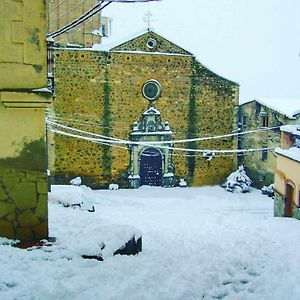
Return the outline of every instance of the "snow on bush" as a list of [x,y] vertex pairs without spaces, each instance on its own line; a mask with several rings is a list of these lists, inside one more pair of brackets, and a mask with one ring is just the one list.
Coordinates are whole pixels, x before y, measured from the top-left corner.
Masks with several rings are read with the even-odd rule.
[[237,171],[234,172],[229,175],[225,183],[222,185],[227,191],[235,193],[242,193],[249,192],[250,186],[252,183],[251,179],[247,176],[243,166],[240,166]]
[[118,190],[119,189],[119,185],[117,184],[109,184],[109,185],[108,189],[111,190]]
[[81,184],[81,177],[77,177],[73,179],[70,181],[70,183],[71,185],[76,186],[80,186]]
[[270,184],[269,186],[263,186],[261,190],[263,195],[264,194],[265,194],[269,196],[269,197],[273,197],[274,195],[274,184]]
[[204,152],[202,155],[203,159],[204,157],[209,163],[215,155],[215,153],[211,151],[206,151],[208,152]]

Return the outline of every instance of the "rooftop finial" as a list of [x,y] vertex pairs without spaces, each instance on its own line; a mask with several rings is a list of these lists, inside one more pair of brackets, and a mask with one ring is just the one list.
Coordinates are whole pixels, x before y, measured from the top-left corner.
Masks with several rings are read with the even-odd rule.
[[154,20],[153,18],[152,20],[152,16],[153,16],[151,12],[148,10],[148,12],[144,15],[143,20],[147,25],[147,30],[150,31],[151,26],[151,22],[155,21]]

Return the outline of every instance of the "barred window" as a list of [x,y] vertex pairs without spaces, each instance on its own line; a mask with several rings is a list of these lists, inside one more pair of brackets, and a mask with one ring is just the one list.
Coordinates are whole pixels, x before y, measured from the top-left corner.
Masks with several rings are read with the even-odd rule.
[[267,149],[263,149],[261,153],[261,160],[263,160],[263,161],[267,160],[268,156],[268,150]]

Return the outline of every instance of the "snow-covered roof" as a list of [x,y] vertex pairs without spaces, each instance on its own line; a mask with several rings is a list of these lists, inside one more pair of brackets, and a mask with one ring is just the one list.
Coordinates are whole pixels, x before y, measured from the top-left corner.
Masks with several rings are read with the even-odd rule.
[[117,53],[129,53],[150,55],[157,55],[174,56],[193,56],[190,54],[172,53],[162,52],[149,52],[145,51],[125,50],[115,50],[110,52]]
[[286,132],[290,133],[294,135],[300,136],[300,124],[298,125],[284,125],[280,127],[280,130]]
[[300,162],[300,148],[296,147],[292,147],[288,149],[286,149],[276,148],[275,151],[277,153],[284,156],[289,158],[298,162]]
[[[134,39],[148,32],[148,30],[144,30],[140,31],[130,35],[125,38],[112,42],[106,43],[106,40],[102,41],[102,44],[94,44],[92,47],[93,50],[108,51],[111,49],[124,43]],[[153,31],[152,28],[151,31]]]
[[[92,49],[95,50],[105,51],[108,52],[108,51],[120,53],[128,53],[145,54],[149,54],[170,55],[177,55],[175,54],[182,56],[194,56],[191,52],[184,49],[180,47],[182,50],[186,51],[186,54],[173,53],[153,52],[140,51],[128,50],[112,50],[117,47],[133,40],[143,35],[148,33],[152,33],[158,36],[161,36],[152,28],[148,28],[150,29],[145,29],[128,36],[125,38],[112,42],[110,42],[106,44],[105,41],[102,41],[102,44],[97,44],[93,45]],[[161,37],[169,41],[171,41],[164,37]]]
[[266,106],[275,111],[282,114],[291,119],[295,119],[295,115],[300,114],[300,99],[295,99],[275,98],[257,98],[248,101],[244,101],[239,105],[243,105],[250,102],[255,101],[261,104],[262,105]]

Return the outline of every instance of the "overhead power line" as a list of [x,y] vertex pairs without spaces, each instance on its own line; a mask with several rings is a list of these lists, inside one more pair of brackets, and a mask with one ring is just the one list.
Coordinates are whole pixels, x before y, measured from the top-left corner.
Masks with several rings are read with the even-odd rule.
[[[176,140],[164,141],[159,141],[155,142],[156,146],[158,144],[166,144],[173,143],[171,144],[180,143],[186,143],[198,141],[204,141],[213,139],[217,139],[229,137],[238,136],[248,134],[273,130],[278,128],[281,126],[275,126],[277,127],[262,128],[254,130],[246,131],[221,135],[206,137],[202,137],[187,139]],[[53,125],[66,129],[86,134],[91,135],[102,138],[106,138],[112,140],[117,140],[122,142],[127,141],[123,139],[108,137],[90,132],[67,126],[51,121],[47,118],[47,123],[51,125]],[[153,142],[151,142],[144,142],[144,144],[149,144]]]
[[[97,136],[95,137],[84,136],[70,133],[64,131],[51,128],[51,130],[56,130],[56,133],[89,141],[97,143],[119,144],[130,145],[140,145],[150,147],[154,147],[164,149],[174,150],[199,153],[205,153],[209,152],[218,153],[237,153],[252,152],[266,150],[272,150],[276,148],[274,147],[253,148],[247,149],[226,149],[222,150],[218,149],[201,149],[185,148],[159,145],[155,142],[135,142],[122,139],[114,138],[101,135],[85,131],[70,127],[66,126],[47,120],[47,125],[57,127],[92,136]],[[166,141],[166,143],[171,144],[175,143],[171,139],[170,141]],[[209,139],[208,137],[203,139]],[[210,137],[211,139],[215,137]]]

